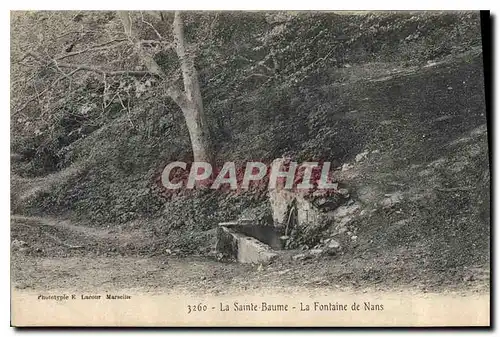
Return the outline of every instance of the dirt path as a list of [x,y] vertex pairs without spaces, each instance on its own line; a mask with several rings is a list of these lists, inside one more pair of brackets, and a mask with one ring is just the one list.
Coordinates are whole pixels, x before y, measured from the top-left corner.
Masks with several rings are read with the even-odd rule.
[[193,293],[218,294],[235,291],[271,289],[285,291],[292,289],[312,290],[369,291],[411,289],[424,293],[446,291],[486,293],[489,288],[489,266],[477,266],[446,270],[434,270],[418,264],[413,257],[413,251],[386,252],[378,256],[364,255],[314,258],[302,261],[293,261],[288,253],[268,266],[231,263],[223,263],[210,256],[198,257],[176,257],[165,254],[159,255],[144,254],[137,246],[153,243],[150,235],[137,229],[123,228],[113,230],[83,227],[63,220],[18,216],[12,216],[11,223],[12,246],[11,263],[13,288],[24,291],[73,289],[84,290],[101,290],[132,289],[151,292],[182,291]]
[[115,232],[107,229],[99,229],[86,226],[81,226],[73,224],[69,221],[45,217],[46,218],[38,217],[30,217],[17,215],[11,216],[11,220],[18,224],[22,223],[23,224],[33,226],[47,226],[57,228],[66,231],[92,238],[102,240],[111,240],[115,239],[122,240],[128,240],[130,235],[124,235],[124,233],[120,233],[119,235],[114,235]]
[[[11,216],[11,234],[12,240],[18,239],[26,245],[20,244],[19,250],[28,255],[58,257],[67,257],[79,252],[84,254],[99,255],[108,253],[119,252],[123,254],[127,252],[133,252],[137,248],[134,244],[144,245],[152,239],[151,234],[140,229],[134,229],[118,227],[110,228],[96,228],[74,224],[66,220],[47,217],[29,217],[17,215]],[[65,249],[69,247],[72,251]]]

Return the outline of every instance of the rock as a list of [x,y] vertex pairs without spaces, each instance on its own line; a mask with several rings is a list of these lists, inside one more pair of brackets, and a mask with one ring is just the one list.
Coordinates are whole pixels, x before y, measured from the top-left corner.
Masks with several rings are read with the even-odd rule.
[[327,286],[331,283],[327,280],[319,280],[315,282],[318,285],[323,286]]
[[338,241],[331,239],[330,239],[327,246],[330,249],[336,249],[340,248],[340,243]]
[[314,255],[312,256],[317,256],[322,254],[323,253],[323,249],[311,249],[310,251],[309,249],[309,254]]
[[379,195],[378,191],[374,186],[370,185],[366,185],[358,188],[356,192],[357,192],[357,200],[358,200],[364,204],[370,204],[374,203],[379,200]]
[[387,208],[391,207],[400,202],[403,200],[403,194],[400,192],[394,192],[396,193],[389,194],[385,194],[385,196],[386,198],[382,200],[380,204],[381,204],[382,207]]
[[172,252],[171,249],[167,249],[166,248],[165,253],[169,255],[173,253]]
[[301,260],[305,260],[307,257],[307,255],[303,253],[299,254],[292,256],[292,260],[297,261]]
[[30,288],[32,287],[26,284],[21,284],[19,285],[14,286],[18,289],[23,289]]
[[341,188],[336,191],[345,198],[348,198],[349,196],[349,192],[348,190],[344,188]]
[[[327,212],[333,210],[337,208],[341,205],[343,201],[343,197],[337,193],[326,197],[315,198],[312,202],[312,205],[323,212]],[[332,188],[336,189],[336,186]]]
[[315,203],[317,207],[320,207],[327,203],[327,199],[325,198],[319,198],[315,200]]
[[258,221],[255,219],[243,218],[238,220],[238,223],[244,225],[250,225],[255,223]]
[[334,214],[333,214],[335,218],[340,218],[345,217],[349,215],[351,215],[357,211],[361,207],[356,203],[349,206],[341,206],[336,209],[335,208]]
[[474,276],[471,274],[466,276],[465,275],[464,280],[465,282],[469,282],[474,281]]
[[356,155],[355,160],[357,162],[359,162],[365,159],[366,159],[367,155],[368,155],[368,151],[365,151],[361,153]]
[[355,235],[351,237],[352,242],[353,241],[357,241],[358,237],[358,236]]
[[340,251],[341,247],[340,243],[337,241],[333,239],[330,239],[325,252],[329,255],[335,255]]
[[341,171],[347,171],[353,168],[353,166],[351,164],[345,163],[342,166]]
[[14,249],[18,249],[22,247],[26,247],[27,245],[28,244],[24,241],[15,239],[11,242],[11,247]]

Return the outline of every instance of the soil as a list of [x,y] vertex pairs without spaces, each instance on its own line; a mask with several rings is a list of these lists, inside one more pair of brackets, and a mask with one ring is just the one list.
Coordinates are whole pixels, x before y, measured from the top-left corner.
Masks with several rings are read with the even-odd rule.
[[58,219],[13,216],[11,220],[12,249],[11,260],[12,285],[15,289],[28,292],[32,291],[74,289],[83,290],[106,290],[127,289],[145,292],[160,292],[183,291],[194,293],[219,294],[251,290],[280,290],[294,289],[323,291],[327,290],[350,291],[385,291],[409,290],[421,292],[472,292],[487,293],[489,289],[489,265],[483,265],[442,269],[426,266],[425,259],[415,259],[421,252],[418,247],[395,250],[381,250],[376,253],[361,252],[353,255],[349,254],[296,261],[291,258],[297,251],[282,251],[280,257],[268,265],[239,264],[234,262],[219,262],[215,257],[205,256],[178,257],[167,254],[143,254],[139,248],[150,245],[151,239],[146,232],[131,228],[119,230],[90,228]]

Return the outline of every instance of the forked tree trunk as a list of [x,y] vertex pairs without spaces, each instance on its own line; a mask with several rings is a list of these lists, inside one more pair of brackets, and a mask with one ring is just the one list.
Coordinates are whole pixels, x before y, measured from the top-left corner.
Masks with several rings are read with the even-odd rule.
[[181,109],[183,113],[190,137],[192,148],[194,161],[199,161],[213,163],[213,151],[208,126],[206,122],[197,71],[194,62],[194,55],[190,54],[184,36],[184,28],[182,18],[180,12],[175,13],[173,25],[173,31],[175,48],[180,64],[182,73],[184,88],[182,92],[176,88],[173,83],[169,83],[166,75],[154,59],[143,50],[139,40],[132,26],[132,21],[129,12],[118,12],[124,27],[125,32],[136,47],[137,51],[145,65],[151,73],[156,75],[163,79],[167,94],[174,100]]

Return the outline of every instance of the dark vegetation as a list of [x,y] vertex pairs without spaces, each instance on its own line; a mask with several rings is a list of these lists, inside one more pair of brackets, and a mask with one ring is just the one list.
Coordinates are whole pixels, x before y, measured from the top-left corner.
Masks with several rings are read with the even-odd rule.
[[[412,215],[411,225],[403,228],[389,225],[398,221],[401,213],[378,211],[369,219],[360,220],[358,227],[368,243],[371,239],[376,245],[359,243],[366,251],[425,243],[433,264],[443,266],[488,261],[489,211],[487,195],[489,187],[487,148],[485,137],[481,137],[479,160],[468,158],[469,144],[453,146],[446,145],[485,123],[479,13],[375,13],[362,15],[313,13],[294,15],[231,13],[193,14],[186,31],[196,40],[197,25],[212,24],[211,36],[201,46],[197,62],[205,107],[215,145],[217,162],[257,160],[269,161],[286,153],[299,160],[328,160],[343,165],[365,149],[382,151],[382,155],[363,171],[362,180],[352,182],[353,193],[365,183],[388,194],[394,181],[407,186],[419,184],[433,192],[429,199],[403,203],[399,212]],[[12,115],[12,166],[14,199],[18,186],[51,174],[56,174],[76,165],[79,171],[21,203],[12,200],[13,212],[67,217],[98,227],[111,226],[144,219],[167,241],[188,253],[207,250],[207,234],[218,222],[231,220],[246,212],[264,220],[269,217],[266,194],[234,194],[203,191],[167,199],[159,195],[157,185],[160,173],[166,163],[176,160],[189,160],[191,155],[188,133],[181,112],[169,99],[161,96],[150,78],[140,80],[124,77],[104,83],[99,76],[79,73],[71,87],[66,83],[47,100],[33,101],[24,111]],[[31,86],[12,92],[14,111],[35,87],[44,88],[57,76],[53,69],[39,65],[37,73],[19,73]],[[80,48],[94,39],[102,40],[105,29],[116,29],[114,13],[84,13],[80,23],[98,33],[83,36]],[[457,161],[462,154],[469,159],[466,169],[457,174],[444,167],[435,171],[437,185],[431,184],[411,166],[428,164],[443,157]],[[13,17],[13,40],[22,39],[24,30],[52,24],[47,13],[35,13],[28,17]],[[108,108],[100,109],[103,93],[112,89],[122,94],[124,102],[110,98]],[[473,186],[480,188],[472,191],[440,192],[433,187]],[[174,67],[175,59],[169,53],[155,55],[163,67]],[[109,53],[95,56],[105,61],[117,56]],[[445,60],[443,65],[424,68],[429,62]],[[20,53],[13,44],[13,60]],[[133,65],[134,59],[125,59],[122,64]],[[50,105],[50,112],[39,108],[42,104]],[[389,80],[369,81],[391,75]]]

